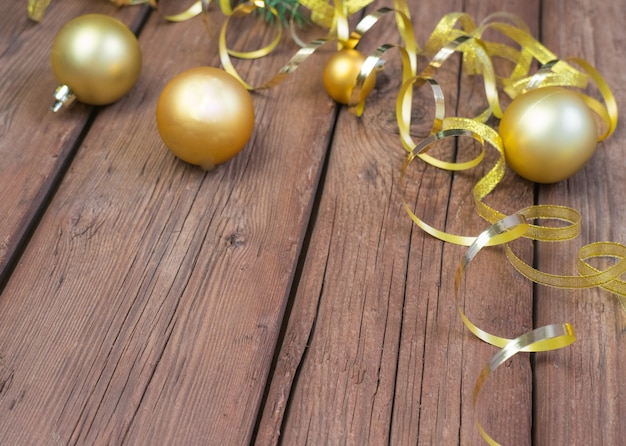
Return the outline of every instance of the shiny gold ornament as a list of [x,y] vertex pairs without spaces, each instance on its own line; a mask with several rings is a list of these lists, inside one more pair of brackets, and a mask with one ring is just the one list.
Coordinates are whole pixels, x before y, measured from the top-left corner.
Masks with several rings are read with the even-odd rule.
[[[326,90],[330,97],[341,104],[348,105],[350,102],[352,92],[356,84],[361,67],[366,58],[363,54],[356,50],[352,49],[342,49],[331,56],[325,66],[323,73],[323,82]],[[370,93],[375,85],[376,77],[374,70],[365,81],[362,88],[361,94],[361,98],[366,98]]]
[[54,74],[61,85],[55,94],[55,103],[52,108],[55,112],[75,98],[82,102],[93,105],[105,105],[116,101],[126,94],[135,84],[140,75],[142,64],[142,54],[136,37],[122,22],[109,16],[97,14],[88,14],[76,18],[67,23],[56,35],[51,48],[51,63]]
[[596,148],[598,135],[594,117],[590,109],[576,93],[561,87],[546,87],[532,90],[517,97],[506,109],[500,124],[499,132],[503,142],[506,159],[511,168],[521,176],[529,180],[540,183],[554,183],[569,177],[581,169],[592,156]]
[[178,75],[167,84],[160,95],[156,112],[158,130],[165,144],[177,157],[191,164],[198,165],[205,170],[209,170],[233,157],[247,144],[254,127],[254,112],[252,100],[249,93],[238,80],[223,70],[211,67],[196,67],[188,70]]

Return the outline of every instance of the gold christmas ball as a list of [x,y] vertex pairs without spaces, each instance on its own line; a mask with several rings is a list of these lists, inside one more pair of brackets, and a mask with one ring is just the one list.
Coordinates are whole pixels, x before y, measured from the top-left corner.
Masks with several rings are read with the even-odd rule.
[[235,156],[247,144],[254,127],[254,109],[250,94],[237,79],[221,69],[210,67],[196,67],[188,70],[178,75],[167,84],[159,97],[156,113],[157,128],[166,146],[178,157],[184,161],[199,166],[205,170],[209,170]]
[[98,14],[88,14],[76,18],[64,25],[54,38],[51,51],[51,65],[55,76],[60,83],[69,87],[79,101],[93,105],[109,104],[116,101],[126,94],[135,84],[140,74],[142,65],[142,54],[136,37],[122,22],[109,16]]
[[[325,66],[323,73],[323,83],[327,92],[331,98],[340,103],[345,105],[349,104],[352,91],[356,85],[358,75],[362,65],[366,58],[363,54],[354,49],[342,49],[331,56]],[[362,88],[361,97],[366,98],[370,93],[375,85],[376,77],[374,70],[365,80]]]
[[529,91],[515,98],[505,111],[499,127],[499,133],[503,141],[506,159],[511,168],[521,176],[529,180],[540,183],[555,183],[567,178],[581,169],[592,156],[597,144],[597,127],[592,112],[582,99],[572,91],[559,87],[546,87]]

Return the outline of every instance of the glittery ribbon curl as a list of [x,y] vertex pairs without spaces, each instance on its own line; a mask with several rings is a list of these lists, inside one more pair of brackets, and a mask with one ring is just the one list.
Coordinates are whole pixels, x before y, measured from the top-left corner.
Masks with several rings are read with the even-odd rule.
[[[508,243],[520,237],[541,241],[564,241],[575,237],[580,233],[581,217],[577,211],[568,207],[549,205],[530,206],[508,217],[482,201],[499,183],[505,174],[505,157],[502,141],[497,132],[484,123],[492,115],[501,118],[497,85],[512,98],[525,91],[550,85],[584,88],[590,77],[598,87],[604,104],[582,93],[577,93],[599,117],[606,129],[598,137],[598,142],[611,135],[617,124],[617,106],[611,91],[599,72],[584,60],[576,58],[561,60],[533,38],[515,17],[500,14],[500,18],[511,20],[517,25],[494,21],[495,16],[490,17],[479,27],[475,27],[471,19],[463,14],[452,14],[443,18],[431,36],[426,48],[433,52],[428,65],[421,73],[404,81],[397,99],[396,113],[402,144],[408,154],[401,171],[400,181],[405,183],[408,166],[418,157],[436,167],[452,171],[472,168],[482,161],[486,142],[498,152],[498,159],[492,168],[474,184],[472,191],[477,214],[494,225],[477,237],[455,235],[434,228],[415,215],[403,198],[404,207],[415,224],[431,235],[447,242],[469,247],[459,266],[455,280],[455,292],[458,312],[466,327],[480,339],[501,349],[484,368],[475,384],[473,404],[477,404],[478,394],[490,373],[516,353],[522,351],[536,352],[561,348],[574,342],[575,337],[569,324],[541,327],[512,340],[493,335],[473,324],[460,308],[458,297],[461,277],[472,258],[485,246],[503,244],[507,259],[522,275],[539,284],[562,288],[581,289],[599,286],[617,295],[622,308],[626,311],[626,283],[619,278],[626,273],[626,246],[613,242],[599,242],[584,246],[578,253],[578,276],[550,274],[537,270],[517,257]],[[453,52],[462,52],[466,73],[483,75],[488,106],[486,110],[475,118],[446,117],[443,93],[434,78],[439,68]],[[405,97],[411,85],[419,87],[427,84],[432,88],[435,102],[435,113],[431,134],[417,145],[410,135],[411,110]],[[470,136],[481,145],[483,151],[473,160],[462,163],[446,162],[432,158],[426,153],[433,144],[445,138]],[[497,30],[517,42],[522,49],[517,50],[502,44],[486,42],[480,38],[486,28]],[[504,57],[516,65],[508,78],[496,77],[491,62],[492,57]],[[596,257],[606,257],[617,259],[616,263],[603,272],[593,267],[586,260]],[[545,220],[556,220],[567,223],[563,226],[555,227],[528,223]],[[498,445],[487,433],[475,417],[475,422],[485,441],[491,445]],[[542,65],[537,73],[530,75],[530,69],[533,58]],[[579,65],[583,71],[576,70],[569,62]],[[461,23],[461,29],[453,28],[457,23]]]
[[495,223],[477,237],[465,253],[455,275],[454,290],[458,312],[466,326],[475,336],[492,345],[501,348],[483,368],[476,381],[474,386],[472,402],[474,409],[474,422],[483,438],[491,446],[499,445],[484,429],[478,419],[477,405],[479,394],[486,380],[495,369],[519,352],[539,352],[555,350],[565,347],[575,342],[576,338],[570,324],[553,324],[537,328],[514,339],[508,339],[492,335],[475,326],[466,316],[461,308],[459,296],[462,279],[466,269],[472,260],[482,249],[493,241],[499,239],[502,243],[520,237],[528,230],[528,224],[523,214],[518,213],[509,216]]
[[[617,121],[617,106],[611,91],[599,72],[582,59],[572,58],[567,60],[582,67],[583,71],[579,71],[565,61],[559,59],[521,28],[494,21],[490,16],[480,27],[475,27],[471,19],[460,13],[444,17],[434,31],[426,48],[441,46],[421,73],[405,81],[398,95],[396,111],[401,141],[408,155],[401,172],[401,182],[405,181],[406,170],[416,157],[439,168],[454,171],[472,168],[482,160],[483,151],[475,160],[463,163],[447,162],[432,158],[426,153],[435,142],[453,136],[471,135],[484,149],[485,141],[498,152],[498,159],[494,165],[474,186],[472,191],[477,213],[492,224],[506,216],[482,201],[495,189],[505,174],[505,158],[502,140],[496,131],[484,123],[491,115],[501,116],[491,58],[495,56],[505,56],[516,64],[509,78],[499,78],[498,83],[505,86],[506,93],[513,98],[519,94],[532,88],[540,88],[546,83],[553,85],[581,87],[586,85],[589,77],[595,82],[603,98],[604,104],[582,93],[578,93],[604,124],[605,130],[598,138],[600,142],[614,131]],[[472,72],[484,75],[488,108],[476,118],[445,117],[444,95],[433,77],[438,69],[453,52],[462,52]],[[613,267],[614,273],[596,274],[586,267],[579,267],[580,276],[571,277],[548,275],[525,264],[507,248],[507,256],[515,268],[530,279],[540,284],[565,288],[583,288],[602,286],[617,293],[623,306],[626,296],[619,285],[609,285],[625,272]],[[549,205],[537,205],[518,211],[531,220],[553,219],[566,222],[564,227],[529,224],[524,237],[540,241],[563,241],[576,237],[580,231],[581,216],[572,208]],[[431,135],[417,144],[410,135],[411,110],[406,106],[405,93],[409,84],[415,86],[430,85],[433,90],[435,102],[435,114]],[[475,237],[451,234],[434,228],[415,215],[404,200],[404,206],[415,224],[433,236],[450,243],[467,246],[475,242]],[[506,46],[481,41],[479,37],[488,27],[501,31],[521,45],[521,50],[517,52],[506,50]],[[593,250],[593,256],[621,257],[621,251],[616,254],[616,244],[599,244]],[[536,58],[543,68],[531,76],[529,56]],[[451,28],[458,22],[462,23],[462,29]],[[488,244],[501,244],[495,237]],[[586,247],[581,250],[580,257],[585,258]]]

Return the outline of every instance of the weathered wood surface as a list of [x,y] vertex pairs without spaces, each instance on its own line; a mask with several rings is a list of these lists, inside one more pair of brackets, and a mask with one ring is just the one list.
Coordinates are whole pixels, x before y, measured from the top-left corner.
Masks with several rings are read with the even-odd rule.
[[[281,88],[254,96],[257,125],[251,144],[236,160],[209,173],[179,162],[163,147],[156,130],[154,112],[159,92],[172,76],[188,67],[219,64],[200,20],[174,26],[153,13],[140,36],[145,64],[140,82],[125,99],[99,112],[2,294],[0,339],[2,356],[2,444],[23,444],[33,442],[191,444],[206,441],[228,444],[245,443],[250,438],[276,342],[333,123],[336,105],[319,91],[320,66],[310,65],[307,76],[285,82]],[[278,69],[298,47],[289,42],[274,58],[266,58],[244,75],[255,82]],[[23,117],[21,128],[63,129],[65,118],[48,113],[39,119]],[[47,35],[46,42],[56,33],[54,25],[66,21],[74,12],[54,1],[47,15],[59,21],[35,29]],[[261,26],[256,33],[233,33],[242,46],[272,31]],[[31,98],[28,109],[48,108],[48,94]],[[39,78],[49,78],[47,59],[37,56]],[[23,43],[21,57],[29,56]],[[106,12],[118,13],[111,4]],[[16,13],[2,16],[11,21]]]
[[[398,179],[404,157],[395,126],[395,95],[399,87],[400,56],[392,51],[361,119],[334,105],[321,89],[321,67],[333,48],[323,49],[279,87],[254,95],[256,132],[244,152],[209,174],[177,161],[160,143],[153,114],[160,90],[171,77],[188,67],[219,64],[214,40],[209,40],[200,19],[174,25],[142,7],[118,9],[104,1],[53,1],[42,24],[33,24],[25,18],[25,4],[4,2],[0,7],[0,94],[2,98],[0,183],[0,444],[478,444],[482,441],[473,421],[472,393],[476,376],[495,351],[464,329],[454,303],[453,276],[464,249],[440,242],[415,227],[401,205],[403,195],[424,221],[453,233],[475,235],[486,226],[475,214],[469,189],[496,159],[492,150],[480,168],[452,175],[414,161],[402,190]],[[483,251],[470,265],[462,294],[464,311],[482,328],[512,338],[538,325],[570,321],[580,339],[570,348],[547,354],[515,356],[489,380],[477,407],[480,421],[495,439],[505,444],[622,444],[626,398],[620,385],[626,368],[622,347],[626,318],[614,297],[602,290],[564,291],[535,286],[512,270],[497,247]],[[54,80],[48,66],[49,43],[63,22],[88,11],[114,15],[139,32],[145,67],[138,85],[118,103],[95,110],[81,104],[57,114],[47,111]],[[502,9],[520,15],[557,55],[585,57],[604,73],[621,106],[626,98],[620,52],[626,39],[624,1],[409,1],[418,40],[422,45],[443,14],[465,10],[478,21]],[[569,205],[583,212],[583,234],[571,244],[518,243],[515,251],[544,270],[559,272],[582,244],[603,240],[626,242],[624,132],[620,126],[583,171],[560,185],[536,187],[509,172],[488,203],[507,214],[535,202]],[[446,94],[447,115],[472,116],[484,105],[481,80],[462,75],[460,58],[452,57],[436,75]],[[273,56],[238,65],[249,82],[260,85],[298,49],[287,37]],[[415,94],[414,134],[428,132],[433,113],[431,92],[421,88]],[[394,18],[389,14],[363,39],[363,51],[398,40]],[[478,149],[461,139],[441,142],[435,149],[442,157],[466,159]],[[235,21],[231,41],[243,49],[272,32],[258,26],[237,33]],[[391,2],[376,1],[371,10]],[[213,10],[214,24],[223,19]]]
[[[536,324],[568,321],[573,325],[579,340],[569,348],[536,357],[536,437],[549,444],[623,444],[626,437],[626,427],[622,421],[626,413],[626,395],[623,384],[626,373],[626,315],[612,295],[599,289],[576,291],[538,287],[536,293]],[[586,168],[566,182],[539,189],[539,202],[569,205],[578,210],[584,215],[581,236],[570,243],[543,243],[538,247],[537,264],[540,269],[556,273],[575,274],[575,268],[564,270],[563,259],[573,258],[581,246],[598,241],[626,241],[626,149],[624,143],[626,132],[622,123],[611,138],[603,142]],[[566,56],[577,55],[591,62],[603,75],[611,87],[623,112],[626,96],[623,51],[626,35],[623,24],[626,17],[626,1],[606,2],[579,1],[575,3],[544,2],[543,16],[559,18],[561,26],[543,26],[542,35],[546,44],[559,54]]]
[[[371,98],[360,122],[346,111],[340,115],[330,156],[324,190],[303,275],[285,337],[264,417],[268,431],[261,444],[281,433],[284,444],[335,444],[346,440],[348,444],[475,444],[481,439],[473,424],[472,393],[476,377],[494,349],[478,342],[461,325],[453,295],[453,277],[464,248],[446,245],[415,228],[399,203],[404,193],[418,215],[430,224],[455,234],[472,235],[485,230],[485,222],[476,216],[468,190],[496,161],[493,150],[480,170],[454,175],[414,162],[405,192],[397,188],[404,155],[392,124],[395,118],[395,94],[400,86],[399,76],[384,76],[382,91]],[[532,328],[532,288],[501,262],[501,253],[487,253],[472,265],[466,291],[465,309],[472,318],[500,333],[514,337]],[[507,392],[490,400],[491,411],[484,413],[490,429],[523,444],[530,443],[531,377],[529,357],[512,359],[509,373],[500,382]],[[536,2],[471,2],[446,1],[434,3],[410,3],[419,41],[423,44],[440,18],[448,12],[465,10],[473,16],[482,18],[503,8],[521,16],[532,26],[537,27],[538,6]],[[475,116],[485,104],[480,81],[459,76],[460,59],[452,58],[436,75],[446,95],[448,115]],[[511,212],[532,203],[532,188],[523,185],[514,195],[507,194],[519,180],[511,174],[489,201],[493,206]],[[430,130],[434,109],[431,90],[427,87],[417,92],[416,111],[426,122],[416,122],[416,133]],[[477,149],[461,140],[455,156],[455,142],[443,141],[436,149],[444,159],[470,159]],[[514,401],[513,410],[520,417],[516,423],[498,415],[506,401]],[[378,42],[396,41],[398,32],[389,25]],[[399,61],[389,60],[388,72],[399,73]],[[288,399],[283,422],[281,411]]]
[[84,2],[71,2],[61,7],[56,7],[56,12],[48,16],[43,24],[38,25],[28,19],[24,12],[24,2],[7,2],[1,6],[2,14],[0,33],[0,94],[2,98],[0,109],[0,152],[2,159],[0,166],[0,266],[0,283],[5,279],[7,270],[15,254],[21,247],[39,213],[76,150],[91,113],[91,108],[78,103],[72,112],[51,118],[48,107],[51,103],[51,95],[56,85],[49,68],[49,53],[52,39],[58,29],[71,18],[87,13],[113,13],[133,29],[137,28],[146,11],[141,8],[127,8],[117,11],[111,9],[111,5],[101,2],[89,5]]

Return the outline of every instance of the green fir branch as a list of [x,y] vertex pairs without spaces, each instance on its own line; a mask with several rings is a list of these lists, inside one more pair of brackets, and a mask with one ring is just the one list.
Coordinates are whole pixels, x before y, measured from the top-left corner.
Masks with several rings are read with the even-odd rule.
[[[267,23],[274,24],[276,21],[276,17],[272,12],[270,8],[272,7],[276,10],[278,17],[278,22],[284,26],[288,26],[290,21],[292,18],[297,26],[302,26],[308,23],[307,18],[298,10],[299,0],[264,0],[266,7],[260,8],[256,11]],[[248,2],[246,0],[238,0],[239,4]]]

